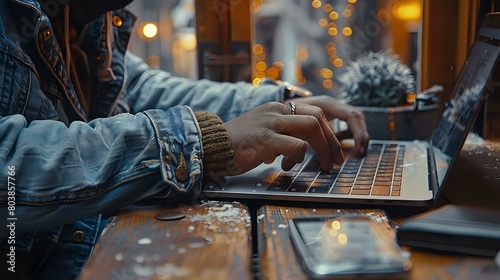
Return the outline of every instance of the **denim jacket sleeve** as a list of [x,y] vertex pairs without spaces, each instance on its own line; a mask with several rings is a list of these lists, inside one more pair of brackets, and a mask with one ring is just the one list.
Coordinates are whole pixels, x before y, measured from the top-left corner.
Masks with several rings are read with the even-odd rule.
[[167,72],[160,70],[148,68],[148,65],[141,59],[129,52],[126,56],[128,79],[127,89],[124,93],[123,98],[128,104],[132,112],[139,112],[144,110],[153,108],[166,109],[179,104],[189,105],[194,111],[203,110],[209,110],[215,113],[225,121],[229,120],[240,115],[257,106],[272,101],[277,101],[282,102],[284,99],[284,86],[280,86],[269,84],[256,87],[249,83],[242,82],[232,83],[224,83],[207,80],[199,80],[195,81],[185,78],[174,76]]
[[[199,131],[191,109],[185,106],[176,106],[166,111],[160,110],[148,110],[142,113],[133,114],[122,114],[112,117],[94,120],[88,123],[74,122],[68,127],[61,122],[48,120],[34,121],[28,125],[26,119],[21,115],[12,115],[0,118],[0,153],[1,179],[4,183],[11,182],[15,192],[8,192],[6,188],[0,188],[0,212],[12,214],[7,208],[14,195],[15,207],[12,213],[18,220],[16,231],[21,232],[44,229],[107,212],[140,200],[144,198],[161,197],[165,198],[192,191],[198,191],[200,182],[202,154]],[[190,176],[186,178],[175,178],[175,168],[183,164]],[[8,228],[1,227],[0,236],[6,236]]]

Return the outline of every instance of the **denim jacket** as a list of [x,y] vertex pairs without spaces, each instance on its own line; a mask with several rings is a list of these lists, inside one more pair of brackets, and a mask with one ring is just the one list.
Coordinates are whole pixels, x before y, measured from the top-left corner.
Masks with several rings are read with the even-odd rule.
[[[101,215],[147,198],[162,198],[191,197],[200,190],[203,168],[202,163],[203,153],[198,126],[192,111],[207,109],[216,113],[225,121],[235,117],[258,105],[271,101],[283,101],[283,87],[272,85],[255,87],[247,83],[221,83],[205,80],[194,81],[174,76],[164,71],[151,69],[140,59],[127,51],[128,40],[136,17],[126,9],[114,11],[112,16],[121,18],[120,24],[113,26],[112,67],[116,79],[105,82],[94,79],[91,83],[92,94],[90,111],[83,110],[65,68],[63,56],[48,15],[62,8],[61,0],[0,0],[0,182],[0,221],[12,227],[0,226],[0,244],[3,257],[14,244],[17,257],[27,251],[32,262],[42,267],[24,271],[27,275],[50,279],[70,279],[76,277],[91,251],[102,227]],[[91,77],[103,66],[102,58],[109,54],[103,44],[104,16],[87,25],[77,42],[89,61]],[[176,179],[175,170],[182,158],[186,162],[189,174],[186,180]],[[45,242],[53,251],[50,257],[42,249],[40,254],[29,254],[37,242]],[[13,274],[6,274],[7,279],[13,279]],[[2,266],[2,275],[8,270]],[[49,271],[42,268],[53,266]]]

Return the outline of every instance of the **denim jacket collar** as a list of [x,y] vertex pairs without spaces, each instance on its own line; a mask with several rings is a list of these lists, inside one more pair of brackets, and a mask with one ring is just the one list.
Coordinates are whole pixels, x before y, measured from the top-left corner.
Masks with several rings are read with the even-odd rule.
[[[122,93],[125,82],[125,69],[124,58],[131,32],[137,16],[125,9],[113,12],[113,16],[117,17],[119,24],[114,24],[113,31],[114,42],[112,53],[112,69],[117,79],[104,82],[100,82],[96,80],[92,83],[92,101],[91,108],[95,108],[88,114],[84,111],[78,99],[68,74],[65,70],[63,55],[53,31],[54,30],[47,13],[56,13],[65,6],[66,0],[49,0],[43,3],[33,0],[10,0],[11,2],[27,9],[21,20],[20,43],[25,42],[25,47],[36,46],[35,51],[51,73],[40,78],[41,82],[51,83],[61,89],[48,94],[58,95],[62,92],[64,96],[56,96],[61,99],[69,122],[76,120],[88,121],[98,117],[106,117],[112,115],[118,99]],[[96,76],[98,71],[104,64],[104,59],[107,55],[102,29],[104,25],[104,17],[100,17],[85,27],[86,36],[82,36],[85,40],[77,42],[80,46],[89,56],[89,64],[92,77]],[[46,88],[54,88],[54,85],[48,84]],[[28,63],[34,67],[30,60]]]

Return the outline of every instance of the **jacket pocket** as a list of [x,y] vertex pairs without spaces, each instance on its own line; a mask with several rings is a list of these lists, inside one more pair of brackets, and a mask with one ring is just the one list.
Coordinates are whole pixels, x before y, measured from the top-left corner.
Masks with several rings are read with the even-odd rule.
[[28,122],[39,119],[55,119],[57,115],[53,105],[40,88],[37,76],[34,71],[30,66],[30,61],[23,60],[24,55],[4,38],[0,37],[0,116],[6,116],[16,114],[20,114],[24,115]]

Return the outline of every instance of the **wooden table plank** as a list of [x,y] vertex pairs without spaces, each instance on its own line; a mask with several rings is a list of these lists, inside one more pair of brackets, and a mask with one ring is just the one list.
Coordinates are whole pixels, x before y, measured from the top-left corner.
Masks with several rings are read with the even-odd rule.
[[[116,216],[109,224],[80,276],[80,280],[89,279],[252,279],[251,220],[247,209],[244,205],[234,202],[207,202],[200,205],[183,205],[174,208],[170,207],[153,206],[129,208]],[[172,211],[184,213],[186,217],[179,220],[162,221],[155,219],[156,214]]]
[[[307,279],[296,257],[289,235],[288,221],[293,217],[316,216],[323,216],[356,211],[367,213],[372,213],[373,217],[378,217],[378,210],[365,209],[361,210],[314,208],[307,208],[265,205],[261,209],[259,214],[258,235],[261,279]],[[413,250],[411,254],[411,259],[413,267],[408,279],[500,279],[500,268],[496,266],[492,258],[477,257],[432,253]],[[391,222],[384,219],[378,219],[387,230],[389,234],[394,237],[395,232]],[[402,249],[410,251],[409,247]]]

